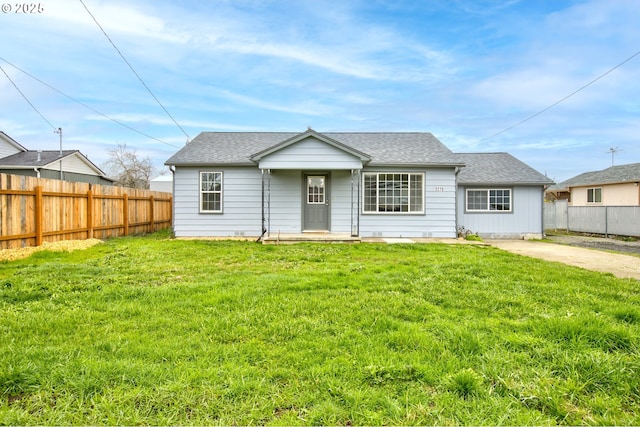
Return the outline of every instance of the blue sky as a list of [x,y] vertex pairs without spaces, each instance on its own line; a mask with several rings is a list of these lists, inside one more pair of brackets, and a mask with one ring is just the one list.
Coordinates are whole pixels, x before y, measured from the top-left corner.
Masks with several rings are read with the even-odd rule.
[[[611,148],[617,148],[615,164],[640,163],[640,55],[546,112],[506,132],[493,136],[555,103],[640,51],[640,0],[563,1],[559,0],[492,1],[488,0],[276,0],[136,0],[82,0],[98,22],[161,103],[192,140],[201,131],[304,131],[309,126],[318,131],[429,131],[455,152],[509,152],[558,182],[585,171],[604,169],[612,164]],[[17,4],[6,2],[0,15],[0,65],[46,120],[34,111],[5,76],[0,72],[0,129],[30,149],[59,149],[59,139],[52,129],[62,127],[64,149],[78,149],[100,166],[119,143],[160,165],[186,143],[187,137],[156,102],[99,29],[80,0],[40,0],[40,13],[15,13]],[[55,88],[56,92],[15,67]]]

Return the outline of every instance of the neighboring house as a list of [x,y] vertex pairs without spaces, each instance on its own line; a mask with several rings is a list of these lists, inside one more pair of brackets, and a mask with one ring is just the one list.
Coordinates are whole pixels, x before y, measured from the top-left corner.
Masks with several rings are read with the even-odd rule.
[[28,150],[9,137],[4,132],[0,132],[0,173],[30,176],[41,178],[59,179],[74,182],[85,182],[106,185],[113,185],[113,180],[109,178],[95,165],[78,150]]
[[624,165],[613,166],[603,170],[583,173],[551,187],[546,192],[547,199],[554,200],[568,200],[570,206],[640,206],[640,163]]
[[[302,133],[250,132],[203,132],[165,162],[174,170],[174,232],[177,237],[239,236],[266,237],[303,233],[323,233],[361,237],[429,237],[452,238],[457,234],[456,209],[457,175],[465,165],[464,155],[454,154],[430,133],[320,133],[310,129]],[[531,206],[538,206],[537,221],[541,222],[542,184],[538,182],[538,203],[520,207],[519,203],[525,203],[521,197],[518,184],[509,181],[500,185],[501,190],[507,184],[514,193],[510,216],[532,215]],[[524,226],[522,230],[508,229],[513,236],[542,231],[540,226],[534,231],[525,220],[513,222]]]
[[172,193],[173,191],[173,177],[169,175],[162,175],[150,180],[150,190],[153,191],[167,192]]
[[508,153],[466,153],[458,155],[466,166],[458,173],[457,210],[458,226],[487,238],[520,238],[525,236],[542,237],[544,233],[543,218],[544,190],[554,182]]
[[26,151],[29,151],[21,145],[16,141],[5,133],[0,130],[0,159],[11,155]]

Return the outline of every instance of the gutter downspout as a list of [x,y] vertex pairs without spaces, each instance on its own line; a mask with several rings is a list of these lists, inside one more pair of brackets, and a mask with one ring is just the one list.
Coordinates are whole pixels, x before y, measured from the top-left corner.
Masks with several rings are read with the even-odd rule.
[[545,232],[545,215],[544,215],[546,199],[545,201],[545,194],[546,186],[542,185],[542,199],[541,220],[541,226],[542,230],[541,231],[541,235],[544,239],[546,237]]
[[175,187],[176,183],[175,174],[175,167],[176,166],[172,165],[168,167],[172,174],[172,219],[171,217],[172,222],[171,227],[172,225],[173,234],[175,238],[175,219],[176,215],[175,210],[175,193],[176,195]]
[[454,239],[458,237],[458,203],[458,174],[461,172],[462,168],[457,166],[456,166],[454,170],[455,170],[455,187],[454,198],[455,220],[455,229],[454,231],[455,235]]
[[41,177],[40,174],[40,169],[37,167],[35,167],[33,168],[36,174],[36,178],[40,178]]

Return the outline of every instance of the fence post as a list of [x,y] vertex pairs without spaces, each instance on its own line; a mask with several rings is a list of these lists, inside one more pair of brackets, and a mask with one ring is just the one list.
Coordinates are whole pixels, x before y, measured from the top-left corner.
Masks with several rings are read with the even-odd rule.
[[153,195],[150,195],[149,200],[150,205],[149,209],[150,223],[150,231],[153,233],[155,231],[154,214],[154,205],[155,201]]
[[41,246],[43,237],[43,214],[42,191],[42,186],[35,186],[35,231],[36,235],[35,238],[36,242],[36,246]]
[[124,234],[126,237],[129,233],[129,218],[128,199],[128,195],[126,192],[123,196],[123,214],[124,230]]
[[87,238],[89,239],[93,238],[93,223],[94,225],[93,216],[93,194],[90,188],[87,192]]

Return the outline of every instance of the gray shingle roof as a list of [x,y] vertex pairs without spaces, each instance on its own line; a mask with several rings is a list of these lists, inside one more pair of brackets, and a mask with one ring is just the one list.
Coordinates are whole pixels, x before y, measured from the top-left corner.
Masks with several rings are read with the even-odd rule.
[[[337,132],[322,132],[325,136],[365,154],[371,157],[370,165],[403,165],[416,164],[452,166],[462,164],[460,159],[430,133],[417,133],[399,132],[385,133]],[[187,166],[208,165],[256,165],[249,157],[301,134],[294,132],[202,132],[188,144],[166,161],[167,165]]]
[[603,170],[599,171],[586,172],[564,181],[550,188],[552,190],[564,190],[570,187],[604,184],[609,184],[631,182],[640,182],[640,163],[634,163],[625,165],[613,166]]
[[[60,159],[60,150],[44,150],[40,152],[40,161],[38,161],[38,151],[27,151],[14,154],[0,159],[0,166],[20,166],[33,167],[44,166]],[[75,153],[79,150],[62,150],[62,157],[66,157]]]
[[460,172],[458,176],[458,183],[466,185],[474,184],[481,185],[511,185],[515,184],[526,185],[542,185],[553,184],[552,180],[511,155],[503,152],[501,153],[459,153],[455,154],[467,165]]
[[60,150],[43,150],[39,152],[34,150],[30,150],[11,155],[0,159],[0,169],[9,169],[13,168],[17,169],[28,168],[45,167],[63,158],[75,155],[79,157],[101,177],[108,179],[102,170],[93,163],[78,150],[62,150],[62,158],[60,155]]

